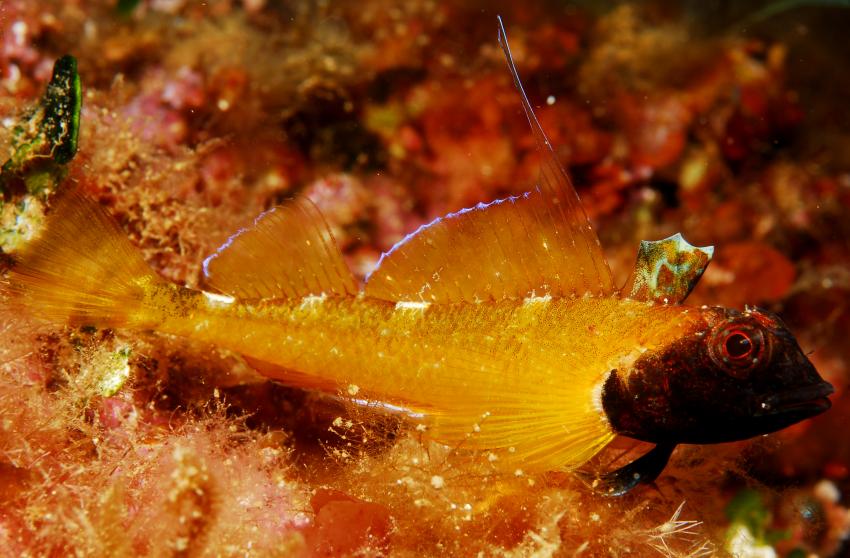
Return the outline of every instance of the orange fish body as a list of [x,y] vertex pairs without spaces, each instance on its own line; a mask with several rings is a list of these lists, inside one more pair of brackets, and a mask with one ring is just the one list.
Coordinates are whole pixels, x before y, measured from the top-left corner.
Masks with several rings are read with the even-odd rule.
[[679,337],[694,321],[685,307],[651,305],[617,297],[564,299],[543,297],[475,303],[435,304],[408,302],[395,303],[367,297],[308,296],[297,300],[263,300],[252,303],[186,293],[194,299],[189,314],[170,317],[155,326],[157,330],[203,340],[247,356],[266,375],[286,383],[343,394],[381,407],[399,408],[420,419],[423,428],[438,441],[506,452],[505,461],[521,460],[528,469],[572,468],[585,462],[614,436],[601,411],[601,386],[607,373]]
[[[208,342],[245,356],[263,374],[288,384],[340,394],[361,403],[409,415],[428,436],[443,443],[492,452],[496,463],[530,470],[576,469],[597,453],[619,433],[656,443],[656,450],[602,481],[608,493],[621,493],[659,473],[676,443],[725,441],[774,430],[826,410],[831,387],[820,379],[781,322],[765,313],[689,308],[681,304],[710,260],[711,249],[691,247],[678,236],[642,244],[633,277],[622,291],[616,288],[598,241],[521,88],[502,29],[500,38],[543,158],[539,185],[525,194],[459,211],[420,228],[387,252],[361,289],[347,268],[320,213],[308,200],[295,200],[260,215],[251,226],[237,232],[203,264],[208,292],[173,286],[154,274],[99,205],[76,194],[67,194],[53,209],[42,235],[29,246],[10,275],[9,288],[16,299],[36,315],[59,322],[154,330]],[[742,395],[731,407],[717,399],[729,394]]]

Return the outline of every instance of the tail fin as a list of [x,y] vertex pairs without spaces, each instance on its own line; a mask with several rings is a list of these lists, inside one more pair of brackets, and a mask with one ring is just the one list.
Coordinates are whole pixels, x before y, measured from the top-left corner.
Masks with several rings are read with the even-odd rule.
[[124,233],[100,205],[78,193],[74,192],[63,196],[48,215],[41,235],[25,248],[9,276],[7,290],[12,296],[12,304],[21,304],[36,317],[56,322],[107,327],[136,325],[147,286],[164,281],[156,276]]

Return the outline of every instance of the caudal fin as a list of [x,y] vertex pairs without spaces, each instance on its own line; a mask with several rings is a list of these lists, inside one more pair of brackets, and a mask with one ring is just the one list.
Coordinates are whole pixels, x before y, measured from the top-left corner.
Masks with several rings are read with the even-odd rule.
[[13,304],[21,304],[35,317],[55,322],[106,327],[137,325],[146,290],[149,286],[163,280],[156,276],[124,233],[100,205],[77,192],[64,195],[49,212],[41,235],[26,247],[10,274],[6,286]]

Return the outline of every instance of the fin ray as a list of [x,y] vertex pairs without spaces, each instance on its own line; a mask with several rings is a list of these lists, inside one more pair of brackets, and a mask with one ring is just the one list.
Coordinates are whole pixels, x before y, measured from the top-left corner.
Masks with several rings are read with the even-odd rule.
[[[595,455],[613,439],[615,435],[602,414],[593,406],[592,395],[593,375],[584,373],[566,376],[558,386],[531,380],[520,385],[507,385],[490,381],[483,377],[480,366],[472,367],[460,364],[455,373],[474,380],[486,394],[486,401],[478,397],[446,400],[441,408],[425,410],[430,421],[428,434],[436,440],[466,448],[493,452],[502,463],[528,470],[575,469]],[[505,370],[490,370],[485,373],[490,377],[505,377]]]
[[142,306],[146,288],[151,285],[164,282],[151,269],[117,224],[99,204],[77,192],[70,192],[59,199],[48,214],[41,234],[24,249],[10,274],[7,288],[14,295],[13,304],[19,303],[31,309],[37,317],[53,321],[102,326],[123,326],[142,315],[136,313]]
[[421,227],[398,243],[381,258],[377,268],[367,279],[365,291],[368,296],[396,301],[467,302],[524,297],[531,294],[559,296],[581,295],[587,293],[606,295],[615,292],[612,276],[597,237],[591,226],[572,183],[558,161],[522,87],[500,19],[499,39],[542,158],[539,185],[528,192],[455,212]]
[[[439,386],[433,386],[426,405],[416,400],[415,391],[393,399],[393,403],[422,414],[425,427],[425,435],[439,442],[462,449],[491,452],[499,458],[497,464],[530,470],[576,469],[596,454],[614,438],[614,433],[601,411],[594,403],[594,388],[602,378],[590,367],[561,369],[563,364],[560,358],[543,351],[519,360],[506,353],[497,355],[473,342],[446,351],[440,361]],[[529,368],[526,373],[520,372],[519,367]],[[464,390],[458,390],[458,386],[471,386]]]
[[327,224],[316,206],[306,198],[300,198],[268,210],[255,219],[252,226],[238,230],[214,253],[205,260],[203,266],[206,285],[233,296],[248,299],[275,298],[293,298],[309,295],[353,295],[357,293],[357,286],[341,255]]
[[[601,248],[598,238],[592,228],[581,204],[580,199],[568,175],[558,160],[553,148],[541,125],[525,92],[510,50],[506,32],[501,17],[497,16],[499,26],[498,41],[503,50],[509,70],[519,93],[523,108],[532,130],[538,148],[543,156],[541,165],[540,188],[544,197],[551,196],[550,204],[546,199],[542,205],[550,214],[552,221],[568,224],[572,233],[567,240],[574,245],[577,243],[585,245],[578,247],[579,252],[588,254],[591,265],[590,274],[600,280],[605,290],[613,290],[613,278]],[[554,229],[556,235],[563,234],[563,229]]]

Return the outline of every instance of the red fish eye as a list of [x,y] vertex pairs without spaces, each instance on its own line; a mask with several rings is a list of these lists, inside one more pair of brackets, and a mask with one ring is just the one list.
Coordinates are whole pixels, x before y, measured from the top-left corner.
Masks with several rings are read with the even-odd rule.
[[753,343],[748,335],[740,331],[734,331],[727,336],[724,342],[724,351],[728,357],[735,359],[740,359],[748,357],[753,351]]
[[742,380],[748,378],[751,372],[766,365],[770,361],[769,348],[769,341],[760,327],[742,320],[738,320],[719,324],[714,328],[708,340],[708,353],[714,363],[723,371],[733,377]]

